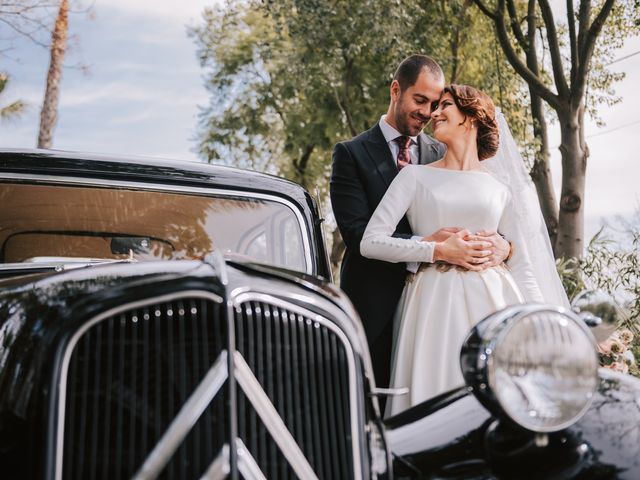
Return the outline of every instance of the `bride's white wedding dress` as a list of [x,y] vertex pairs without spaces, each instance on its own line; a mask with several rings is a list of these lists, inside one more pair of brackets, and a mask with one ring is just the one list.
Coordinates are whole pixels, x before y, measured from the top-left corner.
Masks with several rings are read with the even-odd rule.
[[464,384],[459,365],[460,346],[471,327],[487,315],[511,304],[526,302],[543,302],[543,298],[532,270],[526,243],[520,231],[511,201],[509,188],[488,173],[480,170],[462,171],[420,165],[404,167],[391,185],[369,222],[361,243],[361,251],[364,256],[392,262],[432,262],[434,243],[391,237],[396,226],[405,213],[415,236],[426,236],[444,227],[461,227],[473,232],[482,230],[497,231],[513,243],[513,255],[508,264],[478,272],[427,264],[408,280],[396,314],[397,333],[394,348],[391,387],[410,387],[410,394],[389,398],[387,416],[395,414],[440,393]]

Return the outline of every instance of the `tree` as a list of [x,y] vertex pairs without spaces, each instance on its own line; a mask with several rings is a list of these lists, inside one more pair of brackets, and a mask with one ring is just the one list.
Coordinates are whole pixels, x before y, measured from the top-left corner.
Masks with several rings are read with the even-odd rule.
[[[598,1],[593,6],[590,0],[566,1],[566,26],[557,27],[555,17],[548,0],[496,0],[491,6],[484,0],[472,0],[481,12],[493,22],[496,36],[502,50],[515,72],[525,80],[529,88],[534,129],[539,145],[532,176],[537,188],[543,213],[558,257],[575,258],[582,254],[584,241],[584,203],[586,167],[589,153],[585,138],[585,114],[588,110],[588,86],[593,85],[609,94],[611,83],[621,76],[608,73],[604,67],[605,61],[627,32],[637,28],[638,2],[618,4],[613,0]],[[551,108],[558,117],[561,135],[562,183],[559,207],[554,195],[548,161],[548,143],[543,102]],[[540,54],[548,52],[550,66],[548,71]],[[594,97],[596,103],[616,100],[606,96]],[[616,32],[609,30],[615,26]]]
[[[17,100],[6,106],[0,106],[0,119],[5,120],[14,117],[18,115],[24,111],[25,106],[24,102],[20,100]],[[0,73],[0,96],[9,82],[9,76],[4,73]]]
[[[432,2],[424,1],[412,11],[382,1],[334,2],[315,0],[279,0],[270,2],[232,2],[205,10],[204,24],[191,32],[198,44],[201,63],[207,72],[207,85],[211,93],[211,103],[201,113],[200,152],[210,161],[225,161],[283,174],[310,187],[327,173],[332,148],[337,140],[348,138],[370,127],[386,109],[392,70],[405,55],[423,50],[441,60],[447,74],[451,63],[452,77],[486,88],[497,96],[501,86],[507,103],[513,111],[521,110],[521,97],[511,75],[499,81],[494,60],[488,65],[484,59],[495,46],[486,40],[491,24],[484,22],[482,30],[471,14],[456,15],[466,2],[440,1],[435,9]],[[447,51],[449,42],[441,42],[457,19],[458,41],[450,44],[458,51],[453,54]],[[464,46],[479,42],[483,46],[472,54],[463,54]],[[437,23],[439,30],[435,36],[432,30]],[[460,40],[460,30],[466,38]]]
[[[385,96],[385,87],[391,46],[378,47],[381,41],[359,58],[358,51],[367,50],[362,38],[365,31],[375,27],[373,20],[357,28],[335,21],[319,29],[319,19],[332,17],[321,9],[330,7],[327,2],[320,2],[316,11],[306,2],[275,2],[265,5],[258,2],[234,3],[206,10],[205,25],[193,31],[199,44],[202,64],[208,71],[208,87],[212,93],[211,103],[201,117],[203,131],[200,150],[210,162],[231,157],[234,163],[280,173],[310,188],[327,173],[331,149],[337,138],[349,138],[368,125],[374,111],[378,113]],[[341,19],[347,18],[347,3],[342,6]],[[325,35],[330,26],[337,27],[331,35]]]
[[51,148],[53,133],[57,119],[57,109],[59,98],[59,91],[63,61],[66,50],[68,29],[68,16],[69,4],[68,0],[61,0],[58,13],[53,30],[51,44],[50,48],[51,54],[50,64],[47,76],[45,94],[40,119],[40,124],[37,148]]
[[40,37],[42,32],[48,30],[48,22],[51,16],[52,10],[55,4],[55,0],[0,0],[0,23],[7,28],[3,29],[1,41],[3,45],[0,49],[0,55],[6,56],[12,47],[11,43],[14,38],[20,37],[24,37],[41,46],[46,46]]
[[[207,86],[211,93],[210,103],[201,113],[200,153],[209,161],[221,161],[281,174],[310,189],[317,185],[326,194],[333,146],[339,141],[353,136],[373,125],[387,109],[390,83],[395,66],[410,53],[424,52],[439,60],[449,78],[476,85],[490,93],[516,120],[512,122],[521,138],[525,137],[526,100],[520,79],[508,69],[506,59],[495,47],[491,23],[482,16],[472,15],[470,0],[419,1],[409,9],[403,3],[378,0],[358,0],[350,2],[335,2],[324,0],[274,0],[265,3],[249,0],[244,2],[231,2],[206,9],[203,24],[191,31],[198,45],[201,64],[207,73]],[[339,236],[335,231],[332,259],[335,266],[341,254]]]

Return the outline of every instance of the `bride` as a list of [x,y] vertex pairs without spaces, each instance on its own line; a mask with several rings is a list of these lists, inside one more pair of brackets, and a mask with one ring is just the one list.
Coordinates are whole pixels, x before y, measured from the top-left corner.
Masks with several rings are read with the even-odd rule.
[[[437,108],[432,114],[433,136],[448,147],[443,159],[428,165],[409,165],[403,168],[392,183],[370,220],[360,244],[362,256],[392,262],[423,262],[421,268],[406,285],[396,315],[397,334],[394,347],[391,387],[410,387],[409,395],[393,397],[387,407],[387,416],[395,414],[438,394],[464,384],[459,365],[460,347],[470,328],[487,315],[512,304],[527,302],[568,304],[556,271],[548,237],[532,185],[506,124],[487,95],[471,86],[451,85],[446,87]],[[441,261],[455,242],[482,230],[500,232],[513,246],[507,265],[485,268],[486,257]],[[425,236],[444,227],[458,225],[446,240],[440,242],[418,241],[391,237],[396,226],[405,213],[415,235]]]

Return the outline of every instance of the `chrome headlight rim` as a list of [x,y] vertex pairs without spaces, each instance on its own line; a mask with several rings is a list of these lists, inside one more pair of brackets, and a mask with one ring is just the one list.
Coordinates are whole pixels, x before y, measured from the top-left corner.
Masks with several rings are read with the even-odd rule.
[[[596,343],[594,338],[587,325],[571,310],[558,306],[543,304],[514,305],[491,315],[477,325],[469,334],[463,345],[460,358],[464,378],[469,389],[487,409],[500,418],[506,420],[522,429],[535,433],[551,433],[563,430],[578,422],[591,406],[599,383]],[[591,346],[596,363],[593,372],[595,388],[586,400],[579,412],[565,421],[548,426],[526,424],[511,414],[501,401],[498,387],[495,382],[495,376],[490,373],[495,357],[495,350],[522,318],[535,314],[545,314],[558,314],[564,316],[581,330],[585,335]]]

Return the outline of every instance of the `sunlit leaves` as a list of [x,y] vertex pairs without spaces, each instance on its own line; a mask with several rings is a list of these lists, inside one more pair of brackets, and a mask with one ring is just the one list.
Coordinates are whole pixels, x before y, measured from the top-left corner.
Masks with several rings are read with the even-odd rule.
[[521,108],[526,98],[522,82],[508,70],[506,62],[492,40],[490,23],[481,16],[472,15],[467,1],[424,1],[413,4],[375,0],[337,1],[318,0],[248,0],[241,2],[231,2],[206,10],[203,24],[192,31],[197,42],[211,97],[210,104],[202,110],[199,151],[208,159],[279,173],[310,187],[317,184],[326,191],[333,145],[371,127],[387,109],[390,83],[395,68],[404,57],[417,52],[429,54],[442,63],[446,75],[486,90],[501,104],[518,132],[525,132],[526,109]]

